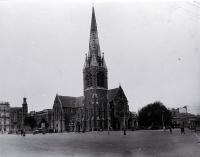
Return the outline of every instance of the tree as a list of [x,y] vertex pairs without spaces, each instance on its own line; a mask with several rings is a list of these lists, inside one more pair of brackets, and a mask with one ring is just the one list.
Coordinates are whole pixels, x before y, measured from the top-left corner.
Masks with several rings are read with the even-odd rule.
[[172,120],[171,116],[171,112],[160,102],[158,101],[150,104],[149,104],[141,109],[139,112],[138,117],[138,122],[140,127],[144,127],[146,128],[152,126],[162,127],[164,122],[165,127],[171,125],[171,120]]
[[31,117],[26,117],[24,121],[25,126],[28,126],[33,130],[37,125],[36,119],[34,117],[30,116]]

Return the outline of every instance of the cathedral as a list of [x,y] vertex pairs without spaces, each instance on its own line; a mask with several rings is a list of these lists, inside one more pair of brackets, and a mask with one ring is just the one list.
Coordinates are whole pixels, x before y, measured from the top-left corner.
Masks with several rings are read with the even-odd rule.
[[103,53],[101,53],[98,35],[96,18],[94,8],[93,6],[92,11],[91,25],[90,32],[89,49],[88,54],[85,55],[85,61],[83,69],[83,82],[84,96],[79,97],[63,96],[57,94],[54,101],[53,108],[52,129],[53,127],[54,132],[73,131],[82,131],[113,130],[121,130],[125,128],[130,130],[134,123],[131,112],[129,110],[128,101],[123,90],[121,86],[113,89],[108,89],[108,71]]

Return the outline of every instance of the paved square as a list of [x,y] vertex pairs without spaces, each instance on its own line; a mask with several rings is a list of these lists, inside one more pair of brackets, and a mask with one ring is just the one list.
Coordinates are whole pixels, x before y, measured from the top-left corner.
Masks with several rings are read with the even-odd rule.
[[0,135],[0,157],[64,157],[87,157],[85,156],[94,157],[108,157],[112,156],[119,157],[172,157],[200,157],[200,144],[198,143],[199,137],[195,134],[187,130],[185,135],[180,135],[180,130],[173,130],[172,134],[169,133],[169,131],[156,130],[154,131],[138,131],[128,132],[125,137],[122,132],[110,132],[110,136],[105,132],[97,132],[77,133],[49,134],[44,135],[40,134],[36,135],[29,135],[22,137],[19,135]]

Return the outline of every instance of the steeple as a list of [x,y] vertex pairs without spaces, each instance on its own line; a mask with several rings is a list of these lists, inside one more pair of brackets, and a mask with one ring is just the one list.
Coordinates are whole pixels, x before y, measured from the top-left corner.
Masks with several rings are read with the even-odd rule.
[[92,14],[91,27],[91,32],[94,31],[95,32],[96,31],[97,33],[97,27],[95,14],[94,7],[92,7]]
[[107,89],[107,68],[104,56],[104,53],[101,54],[99,43],[97,27],[96,19],[95,14],[94,7],[92,7],[92,15],[90,32],[89,51],[87,55],[85,57],[85,62],[83,70],[84,86],[84,90],[90,88],[90,89],[94,88],[99,87],[106,89]]
[[98,36],[97,26],[95,14],[94,7],[92,7],[92,14],[91,25],[90,34],[89,49],[89,57],[92,57],[92,54],[95,54],[96,59],[97,57],[101,57],[100,48]]

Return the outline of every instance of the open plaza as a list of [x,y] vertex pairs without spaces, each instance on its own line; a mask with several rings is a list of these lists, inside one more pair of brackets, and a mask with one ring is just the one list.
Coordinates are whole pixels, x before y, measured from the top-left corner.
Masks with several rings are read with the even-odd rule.
[[74,3],[54,0],[44,2],[40,0],[17,0],[21,3],[5,0],[0,0],[0,50],[1,54],[0,65],[1,76],[0,81],[0,157],[200,157],[200,92],[199,88],[200,64],[199,30],[200,18],[200,2],[190,0],[165,2],[161,0],[153,0],[156,2],[125,2],[105,2],[101,0],[90,0],[86,3],[78,0]]
[[186,130],[186,133],[181,135],[179,129],[174,129],[170,135],[169,130],[151,130],[129,131],[124,136],[122,131],[109,132],[94,132],[76,133],[72,132],[68,133],[46,134],[45,135],[41,134],[34,135],[30,134],[23,136],[13,134],[9,135],[0,135],[0,157],[65,157],[108,157],[112,156],[117,157],[180,157],[199,157],[200,153],[199,145],[200,139],[198,134],[190,131],[191,130]]

